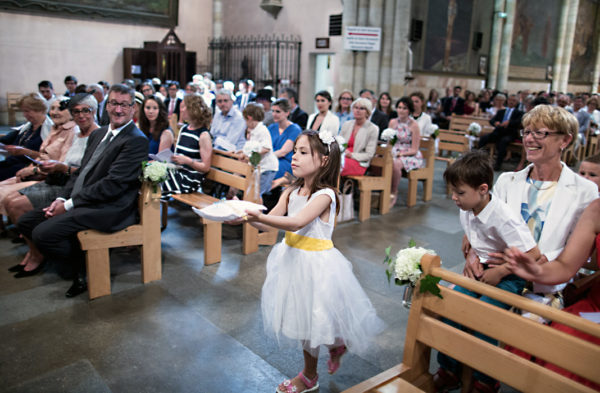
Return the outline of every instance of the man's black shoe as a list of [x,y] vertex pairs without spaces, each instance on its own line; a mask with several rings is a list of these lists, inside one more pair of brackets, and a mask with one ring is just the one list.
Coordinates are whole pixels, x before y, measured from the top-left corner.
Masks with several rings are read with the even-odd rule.
[[85,278],[83,277],[77,277],[73,282],[72,286],[69,288],[65,295],[67,298],[71,298],[76,296],[87,291],[87,283]]

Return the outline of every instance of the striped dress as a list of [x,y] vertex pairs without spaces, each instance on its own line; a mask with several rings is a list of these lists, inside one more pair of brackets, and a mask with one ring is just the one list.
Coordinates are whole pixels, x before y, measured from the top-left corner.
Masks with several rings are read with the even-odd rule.
[[[169,171],[169,177],[162,185],[162,191],[163,197],[167,197],[173,194],[190,193],[201,189],[201,185],[204,175],[188,166],[184,164],[179,170]],[[186,124],[180,131],[174,154],[184,155],[196,160],[200,160],[200,135],[204,132],[209,132],[208,128],[190,129]]]

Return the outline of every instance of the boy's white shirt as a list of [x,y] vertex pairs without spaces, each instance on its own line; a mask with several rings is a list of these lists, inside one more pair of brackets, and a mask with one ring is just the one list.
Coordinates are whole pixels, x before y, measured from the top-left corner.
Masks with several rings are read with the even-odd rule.
[[526,252],[532,249],[537,245],[528,227],[521,217],[512,212],[507,204],[491,193],[491,198],[489,202],[476,217],[472,210],[464,211],[460,210],[460,222],[471,246],[478,256],[481,263],[485,263],[489,258],[488,254],[491,252],[501,252],[508,247],[517,247],[521,252]]
[[253,130],[252,128],[249,132],[249,141],[255,141],[259,143],[262,149],[263,148],[269,149],[269,151],[263,155],[259,165],[262,172],[269,171],[277,171],[279,168],[279,161],[273,150],[271,136],[266,126],[260,121]]

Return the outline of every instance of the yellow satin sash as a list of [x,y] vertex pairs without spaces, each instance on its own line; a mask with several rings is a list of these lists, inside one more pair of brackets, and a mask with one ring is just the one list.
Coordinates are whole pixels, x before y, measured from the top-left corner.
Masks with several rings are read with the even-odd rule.
[[333,248],[333,243],[331,240],[323,239],[317,239],[286,231],[285,234],[285,242],[288,246],[300,249],[307,251],[320,251],[327,250]]

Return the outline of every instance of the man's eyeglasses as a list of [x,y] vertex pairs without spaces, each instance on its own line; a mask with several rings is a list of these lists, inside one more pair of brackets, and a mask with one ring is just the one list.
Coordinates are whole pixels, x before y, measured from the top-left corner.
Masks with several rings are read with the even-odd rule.
[[71,110],[72,115],[87,114],[91,113],[94,111],[90,108],[84,108],[80,110],[76,109]]
[[124,103],[126,102],[121,103],[116,101],[109,101],[108,104],[113,107],[119,107],[122,109],[128,109],[126,108],[131,107],[135,104],[131,103]]
[[557,134],[563,134],[559,132],[540,131],[538,130],[520,130],[520,134],[523,138],[530,135],[535,139],[543,139],[550,135]]

